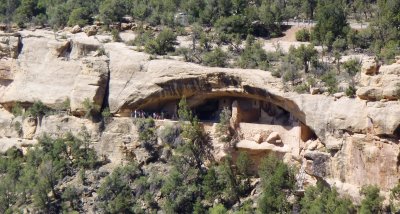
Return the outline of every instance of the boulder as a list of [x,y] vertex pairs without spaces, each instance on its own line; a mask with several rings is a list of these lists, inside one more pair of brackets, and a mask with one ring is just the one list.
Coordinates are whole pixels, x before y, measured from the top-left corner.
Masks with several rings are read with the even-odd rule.
[[362,74],[370,75],[374,75],[378,73],[379,67],[379,66],[375,58],[369,58],[364,60],[363,60],[362,64],[361,69]]
[[132,29],[132,31],[136,31],[138,29],[138,25],[136,23],[132,23],[131,31]]
[[386,99],[391,100],[395,100],[399,99],[400,93],[400,82],[392,82],[392,83],[388,85],[383,88],[382,96]]
[[82,31],[81,27],[79,25],[75,25],[70,31],[73,35],[74,34],[78,33]]
[[343,92],[339,92],[332,95],[337,99],[339,99],[345,95],[345,93]]
[[318,141],[314,141],[310,140],[306,142],[306,150],[308,150],[312,151],[316,149],[318,145]]
[[126,30],[130,30],[132,27],[132,23],[121,23],[121,30],[125,31]]
[[328,151],[339,151],[341,148],[345,140],[340,138],[341,137],[331,136],[333,135],[328,135],[325,142],[325,146]]
[[387,75],[393,74],[394,75],[400,75],[400,64],[396,63],[394,63],[390,65],[384,65],[379,68],[379,72],[384,74]]
[[380,100],[382,97],[382,89],[380,88],[368,86],[366,87],[360,87],[356,92],[356,94],[360,99],[373,101]]
[[316,87],[310,87],[310,94],[315,95],[315,94],[319,94],[320,93],[320,89]]
[[255,139],[253,140],[259,144],[263,142],[264,141],[264,137],[260,134],[256,134],[257,135],[254,135],[253,139]]
[[32,140],[35,134],[37,126],[37,119],[32,117],[27,117],[23,122],[22,128],[23,132],[23,138],[26,139]]
[[48,47],[50,51],[50,53],[56,57],[61,57],[67,54],[67,52],[70,47],[70,41],[66,40],[62,41],[49,41],[47,44]]
[[266,140],[266,142],[273,144],[277,144],[282,143],[281,138],[278,132],[272,132],[268,137]]
[[93,37],[87,38],[83,37],[76,37],[78,38],[74,38],[72,42],[72,50],[70,54],[70,57],[73,59],[78,59],[87,56],[96,52],[101,46],[100,42],[98,40],[91,38]]
[[98,27],[95,25],[91,25],[93,26],[87,26],[83,28],[83,30],[89,37],[92,36],[96,35],[98,31]]
[[307,169],[306,168],[307,173],[320,178],[326,177],[329,171],[328,164],[330,158],[330,154],[328,153],[313,151],[307,151],[304,155],[305,158],[312,161],[307,161],[307,163],[311,163]]

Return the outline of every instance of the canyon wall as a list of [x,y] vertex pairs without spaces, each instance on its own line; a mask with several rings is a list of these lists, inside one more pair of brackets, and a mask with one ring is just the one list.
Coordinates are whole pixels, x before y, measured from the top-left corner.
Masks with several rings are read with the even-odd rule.
[[[293,131],[285,132],[282,128],[253,124],[242,124],[240,128],[242,138],[238,145],[238,149],[247,151],[255,157],[273,152],[280,152],[287,162],[298,167],[305,166],[306,178],[305,185],[314,183],[319,178],[338,188],[341,193],[348,194],[357,201],[360,187],[366,184],[378,184],[384,194],[396,185],[400,177],[398,160],[400,132],[400,103],[396,94],[396,84],[400,83],[400,64],[379,67],[372,62],[365,62],[359,78],[360,86],[356,98],[338,97],[322,95],[299,94],[285,91],[281,80],[272,76],[270,72],[246,69],[212,68],[171,59],[153,58],[122,43],[109,42],[112,37],[101,35],[88,37],[85,33],[71,34],[58,34],[50,31],[38,30],[0,35],[0,117],[0,150],[4,151],[14,145],[23,148],[35,143],[37,138],[44,133],[55,135],[70,131],[78,134],[84,125],[91,135],[93,145],[102,155],[107,156],[116,166],[122,160],[127,148],[134,148],[137,137],[131,119],[127,118],[133,110],[159,106],[171,101],[175,101],[185,96],[193,105],[207,99],[225,97],[249,98],[272,103],[291,113],[297,121],[310,129],[318,137],[304,142],[298,137],[290,137]],[[30,118],[15,117],[10,112],[17,102],[25,109],[39,100],[52,109],[60,109],[68,99],[72,115],[57,115],[47,116],[38,122],[32,122]],[[80,117],[86,113],[83,103],[86,99],[100,107],[108,107],[114,116],[113,121],[104,125]],[[280,132],[282,145],[254,138],[267,131]],[[16,129],[16,121],[22,125],[21,130]],[[217,148],[224,149],[215,141]]]

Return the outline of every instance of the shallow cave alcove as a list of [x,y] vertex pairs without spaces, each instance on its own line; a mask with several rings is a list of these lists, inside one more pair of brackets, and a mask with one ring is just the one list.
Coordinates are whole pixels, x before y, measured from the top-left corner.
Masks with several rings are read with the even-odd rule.
[[400,139],[400,123],[396,129],[395,129],[394,133],[393,133],[395,138],[398,139]]
[[193,111],[195,116],[197,116],[199,120],[204,121],[218,121],[219,119],[219,112],[220,114],[219,107],[219,100],[215,99],[210,99],[212,100],[208,100],[204,103],[198,106],[194,107]]

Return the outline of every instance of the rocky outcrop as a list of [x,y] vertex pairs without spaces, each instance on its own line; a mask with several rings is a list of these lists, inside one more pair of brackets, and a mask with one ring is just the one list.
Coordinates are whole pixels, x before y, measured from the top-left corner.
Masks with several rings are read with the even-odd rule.
[[70,51],[71,42],[68,40],[64,40],[62,41],[49,41],[47,44],[48,47],[51,53],[56,57],[60,57],[64,56],[67,57],[67,56]]
[[377,60],[374,58],[368,58],[363,61],[361,69],[362,74],[369,75],[374,75],[378,73],[379,67]]
[[383,92],[381,88],[366,86],[368,87],[363,87],[357,90],[356,94],[360,99],[374,101],[379,100],[383,98],[382,93]]
[[25,31],[21,32],[23,47],[19,56],[15,63],[5,63],[3,71],[0,76],[7,80],[0,89],[0,102],[6,107],[10,109],[15,102],[30,103],[40,100],[49,107],[55,108],[59,108],[65,100],[70,99],[75,112],[82,112],[82,101],[86,98],[98,105],[101,106],[103,102],[108,82],[108,59],[106,56],[96,57],[92,57],[100,47],[100,42],[93,38],[89,38],[84,34],[78,34],[68,39],[55,40],[53,33],[38,30],[34,32]]
[[11,58],[16,59],[18,56],[20,52],[21,46],[22,48],[21,39],[21,35],[17,33],[10,33],[6,34],[0,34],[0,58]]
[[398,169],[399,165],[398,160],[399,148],[396,141],[387,141],[383,139],[376,138],[371,135],[356,134],[346,138],[341,149],[334,157],[330,157],[330,160],[326,162],[328,174],[328,176],[339,182],[351,184],[358,187],[369,184],[378,184],[383,191],[388,191],[396,185],[400,176]]
[[74,34],[81,32],[81,29],[79,25],[75,25],[70,31],[73,35]]
[[100,58],[94,58],[94,57],[82,59],[81,70],[77,77],[75,78],[75,82],[71,94],[71,110],[73,114],[82,116],[86,111],[83,104],[86,98],[92,103],[100,108],[102,106],[106,91],[109,76],[107,58],[104,56]]
[[93,36],[97,34],[98,30],[98,26],[92,25],[94,26],[88,26],[83,28],[83,30],[86,34],[86,35],[90,37],[91,36]]
[[376,69],[376,72],[361,72],[360,83],[361,87],[357,91],[357,96],[361,99],[365,100],[374,101],[382,99],[393,100],[397,100],[399,95],[400,83],[400,64],[396,63],[389,65],[384,65]]

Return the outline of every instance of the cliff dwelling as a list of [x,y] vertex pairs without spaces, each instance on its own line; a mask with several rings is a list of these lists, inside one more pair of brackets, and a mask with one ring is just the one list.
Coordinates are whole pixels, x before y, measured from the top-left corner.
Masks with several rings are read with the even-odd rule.
[[[187,99],[188,104],[195,116],[197,116],[202,122],[218,122],[220,113],[224,108],[228,108],[232,112],[239,122],[250,123],[269,124],[287,126],[293,125],[297,120],[291,113],[278,106],[266,101],[256,99],[237,97],[216,97],[218,98],[202,99]],[[180,100],[174,100],[161,103],[149,105],[141,109],[137,109],[137,111],[141,111],[145,112],[147,116],[152,116],[154,113],[159,114],[163,113],[165,119],[170,119],[174,120],[177,119],[178,104]],[[135,110],[131,110],[131,116],[133,116]]]
[[[196,96],[187,98],[188,104],[195,116],[198,117],[205,127],[212,132],[214,124],[220,121],[219,115],[225,107],[231,111],[231,121],[233,120],[236,128],[240,133],[240,141],[237,145],[240,151],[245,151],[252,154],[254,162],[257,166],[262,156],[269,152],[272,152],[278,155],[284,154],[291,148],[297,148],[293,152],[299,154],[307,141],[317,139],[317,137],[312,129],[298,120],[293,114],[281,107],[265,100],[237,96],[229,96],[213,97],[201,99]],[[177,120],[177,114],[179,100],[170,100],[168,101],[149,104],[144,108],[136,111],[143,112],[148,116],[156,117],[156,119]],[[270,139],[272,134],[277,135],[276,139]],[[236,154],[233,154],[234,159]]]

